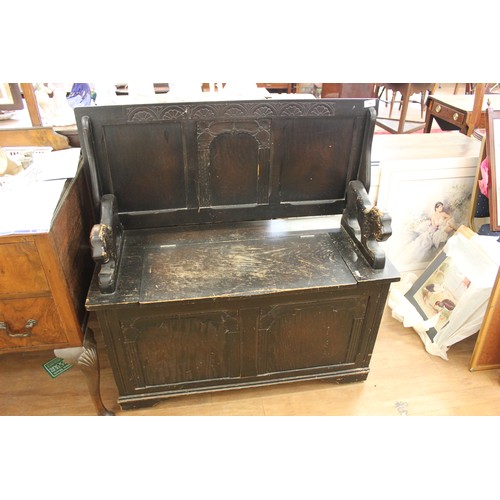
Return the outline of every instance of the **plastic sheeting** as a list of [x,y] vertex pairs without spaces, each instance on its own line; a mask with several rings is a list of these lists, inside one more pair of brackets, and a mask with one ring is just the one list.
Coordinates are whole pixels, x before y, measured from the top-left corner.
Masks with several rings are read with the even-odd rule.
[[[388,299],[388,305],[392,311],[392,316],[408,328],[413,328],[420,337],[428,353],[448,360],[447,352],[452,345],[474,334],[480,329],[495,280],[500,262],[500,245],[495,237],[477,235],[463,225],[448,241],[442,251],[419,277],[411,273],[403,275],[400,282],[392,284]],[[452,311],[436,310],[432,309],[432,304],[427,303],[424,311],[413,298],[420,293],[420,303],[427,284],[439,270],[437,263],[446,261],[448,272],[465,277],[468,284],[462,291]],[[424,313],[432,310],[433,314]],[[447,320],[442,320],[445,313]]]

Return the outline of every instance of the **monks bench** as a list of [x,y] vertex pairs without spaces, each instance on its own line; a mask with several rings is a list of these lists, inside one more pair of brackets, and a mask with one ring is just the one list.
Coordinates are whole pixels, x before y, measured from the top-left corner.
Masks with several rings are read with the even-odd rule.
[[75,108],[85,164],[89,174],[99,224],[92,227],[91,242],[96,268],[86,301],[87,310],[95,312],[101,328],[118,390],[121,409],[149,406],[172,396],[326,378],[335,382],[352,382],[365,380],[391,282],[399,280],[397,271],[387,260],[379,244],[391,235],[390,217],[369,202],[370,156],[377,102],[369,99],[275,100],[175,103]]

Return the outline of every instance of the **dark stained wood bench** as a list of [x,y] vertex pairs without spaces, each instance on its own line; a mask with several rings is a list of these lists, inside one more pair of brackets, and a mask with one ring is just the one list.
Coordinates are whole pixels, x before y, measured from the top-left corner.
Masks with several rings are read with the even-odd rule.
[[370,152],[376,116],[376,101],[366,99],[274,100],[180,103],[76,108],[77,123],[100,223],[92,228],[91,241],[96,269],[86,302],[87,309],[95,312],[100,323],[119,392],[119,403],[123,409],[150,405],[174,395],[314,379],[330,379],[336,382],[365,380],[391,282],[400,279],[379,245],[391,235],[390,216],[371,205],[367,195],[370,177]]

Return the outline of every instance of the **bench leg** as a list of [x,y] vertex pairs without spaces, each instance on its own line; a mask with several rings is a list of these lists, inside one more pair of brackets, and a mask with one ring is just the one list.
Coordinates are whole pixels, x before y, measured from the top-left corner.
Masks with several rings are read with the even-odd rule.
[[62,358],[65,362],[77,365],[85,376],[85,380],[93,403],[99,416],[112,416],[115,414],[104,407],[100,394],[100,372],[99,361],[93,331],[87,327],[85,333],[82,347],[59,349],[54,350],[55,356]]

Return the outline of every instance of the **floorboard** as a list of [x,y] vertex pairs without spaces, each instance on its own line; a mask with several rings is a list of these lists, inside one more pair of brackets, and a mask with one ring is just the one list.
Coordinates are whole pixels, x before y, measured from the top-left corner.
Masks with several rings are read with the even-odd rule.
[[[410,416],[438,415],[487,416],[500,415],[499,369],[469,372],[469,364],[476,338],[475,334],[449,348],[447,361],[426,353],[419,336],[411,329],[403,327],[398,321],[392,318],[390,309],[386,308],[366,381],[342,385],[324,381],[312,381],[174,397],[164,401],[151,408],[122,411],[117,403],[118,394],[97,322],[91,316],[91,324],[95,332],[101,368],[101,394],[105,406],[119,416],[320,416],[398,416],[404,413]],[[54,357],[52,350],[32,353],[7,354],[0,357],[0,416],[91,416],[95,414],[82,373],[75,366],[52,380],[42,365]]]

